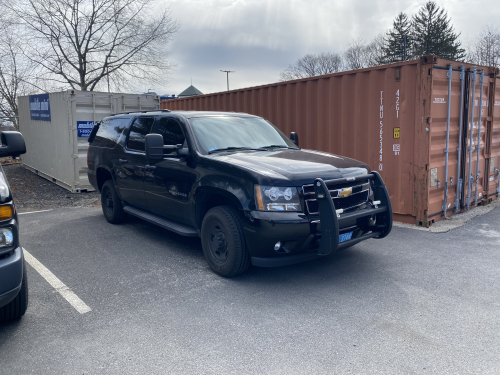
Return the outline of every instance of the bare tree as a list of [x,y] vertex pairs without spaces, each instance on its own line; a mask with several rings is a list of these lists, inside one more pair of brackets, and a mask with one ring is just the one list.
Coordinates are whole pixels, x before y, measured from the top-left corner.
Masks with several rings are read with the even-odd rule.
[[467,55],[467,60],[472,63],[480,65],[500,67],[500,31],[496,26],[490,25],[485,25],[481,31],[470,43]]
[[384,36],[385,35],[380,34],[372,40],[369,44],[365,46],[365,52],[366,64],[368,67],[381,65],[387,63],[384,48],[386,42]]
[[366,47],[363,43],[361,39],[356,39],[351,41],[348,48],[344,54],[344,60],[346,69],[349,70],[359,69],[368,67],[368,56]]
[[385,63],[384,43],[385,43],[383,35],[378,35],[369,43],[365,45],[361,39],[355,39],[351,41],[348,48],[344,53],[344,65],[347,70],[351,70],[365,68],[373,66],[377,66]]
[[298,79],[315,76],[333,73],[343,70],[343,62],[340,54],[327,52],[317,54],[309,54],[297,60],[296,62],[280,73],[280,81],[284,81]]
[[0,122],[2,128],[14,126],[15,130],[19,130],[18,109],[17,97],[30,94],[36,92],[44,91],[43,87],[47,84],[42,79],[42,73],[40,67],[25,57],[23,49],[23,42],[26,38],[14,24],[2,17],[0,20],[0,26],[4,32],[0,37]]
[[167,59],[166,47],[180,26],[171,18],[168,8],[153,9],[154,0],[18,0],[7,5],[31,32],[30,44],[31,48],[29,55],[33,61],[39,64],[60,83],[67,84],[72,88],[90,91],[106,87],[106,79],[110,77],[114,89],[130,87],[134,80],[140,80],[144,83],[164,81],[173,67],[172,63]]

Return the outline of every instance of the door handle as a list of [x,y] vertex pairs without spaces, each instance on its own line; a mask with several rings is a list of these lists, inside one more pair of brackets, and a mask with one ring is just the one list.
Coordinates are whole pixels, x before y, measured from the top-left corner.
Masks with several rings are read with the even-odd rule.
[[124,164],[128,163],[128,160],[126,159],[119,159],[119,163],[120,162]]

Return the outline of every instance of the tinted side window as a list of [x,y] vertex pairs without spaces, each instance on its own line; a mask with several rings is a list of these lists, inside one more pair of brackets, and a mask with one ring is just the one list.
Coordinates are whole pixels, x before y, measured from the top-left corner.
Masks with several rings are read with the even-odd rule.
[[137,118],[132,125],[130,131],[127,146],[128,149],[140,151],[145,151],[145,137],[150,131],[154,122],[154,118],[146,117]]
[[102,121],[100,126],[95,138],[96,145],[103,147],[113,147],[118,141],[130,122],[130,118],[117,118],[115,119],[106,119]]
[[164,145],[171,145],[184,144],[185,138],[181,127],[179,123],[175,119],[169,118],[161,118],[158,126],[156,130],[156,133],[163,135]]

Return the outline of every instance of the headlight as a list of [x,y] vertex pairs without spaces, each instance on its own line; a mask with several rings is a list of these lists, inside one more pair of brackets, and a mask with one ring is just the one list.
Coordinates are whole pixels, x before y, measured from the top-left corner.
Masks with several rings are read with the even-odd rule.
[[296,187],[281,187],[263,186],[255,185],[255,196],[257,208],[262,211],[290,211],[301,212],[301,207],[298,192]]
[[9,228],[0,228],[0,247],[7,247],[12,246],[12,245],[14,241],[14,236],[12,230]]

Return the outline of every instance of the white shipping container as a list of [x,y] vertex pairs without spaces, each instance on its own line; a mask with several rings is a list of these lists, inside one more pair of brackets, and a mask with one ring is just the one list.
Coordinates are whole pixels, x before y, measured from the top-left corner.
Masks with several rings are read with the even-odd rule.
[[159,95],[142,95],[68,90],[63,92],[18,97],[20,130],[24,137],[26,145],[26,154],[22,156],[24,167],[57,184],[72,192],[94,191],[88,180],[87,173],[87,161],[88,135],[95,121],[99,121],[108,116],[116,113],[157,110],[160,105]]

